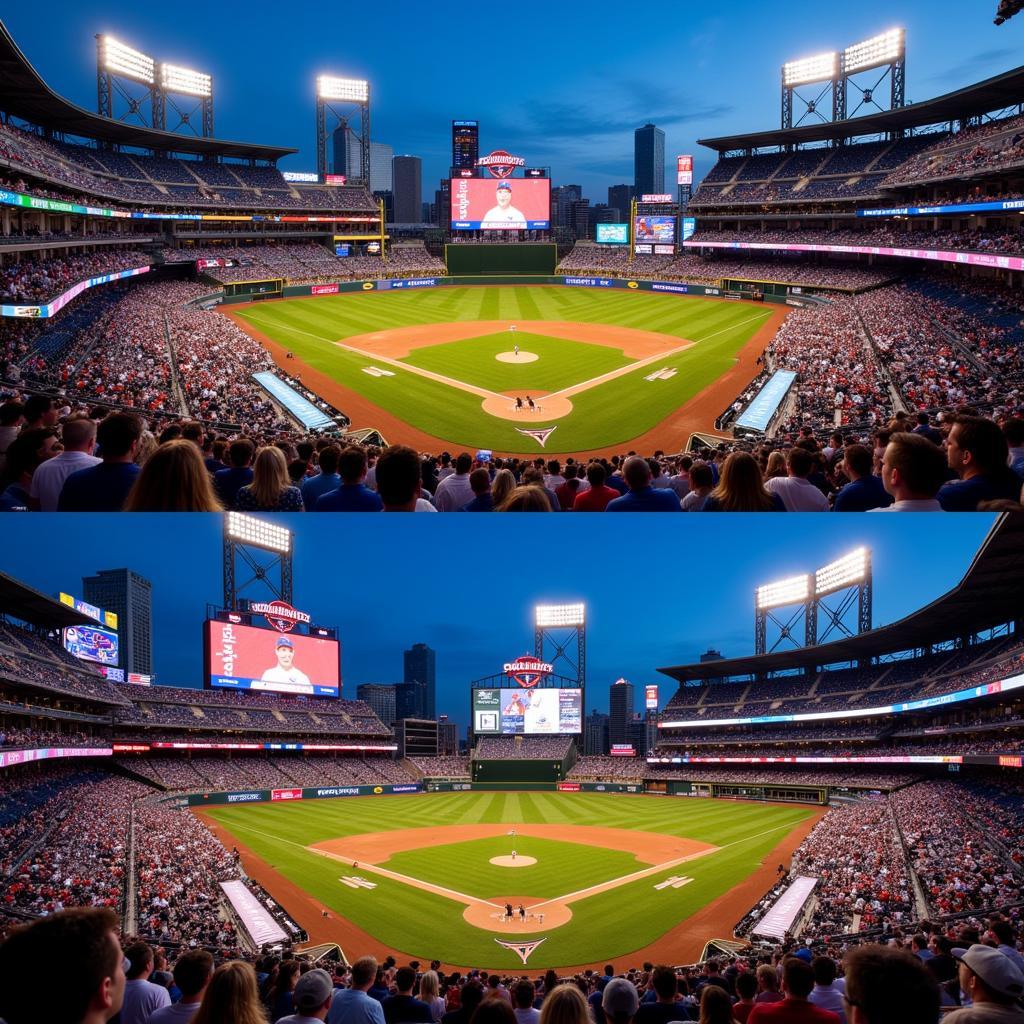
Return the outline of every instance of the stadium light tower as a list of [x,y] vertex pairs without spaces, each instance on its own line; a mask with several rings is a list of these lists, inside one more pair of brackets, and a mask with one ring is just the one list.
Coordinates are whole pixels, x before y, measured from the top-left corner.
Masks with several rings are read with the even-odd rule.
[[[180,119],[171,130],[176,131],[185,126],[195,131],[193,116],[198,109],[201,113],[201,135],[208,138],[213,137],[213,81],[210,75],[169,63],[160,63],[158,79],[160,87],[158,97],[160,124],[155,126],[166,130],[166,106],[170,105]],[[184,109],[175,97],[187,97],[195,102],[190,110]]]
[[[844,49],[842,57],[842,74],[837,101],[836,121],[856,116],[863,106],[871,105],[880,110],[887,109],[877,102],[876,95],[886,76],[890,76],[890,89],[889,108],[894,110],[905,106],[905,31],[901,28],[896,28]],[[848,96],[851,87],[859,91],[861,98],[852,112],[847,112]],[[855,80],[856,76],[873,71],[880,71],[880,76],[870,84],[866,85]]]
[[[826,642],[837,634],[851,636],[872,629],[872,576],[871,551],[865,547],[861,547],[811,573],[798,575],[755,588],[755,652],[759,655],[776,650],[783,642],[793,647],[810,646]],[[777,626],[778,634],[770,648],[768,644],[768,622]],[[803,642],[799,638],[801,619],[803,626]],[[825,622],[824,629],[818,629],[821,619]],[[856,618],[851,614],[856,606]]]
[[[116,119],[124,121],[134,118],[147,127],[157,127],[154,120],[159,101],[157,97],[156,65],[151,57],[120,42],[108,34],[97,34],[97,78],[98,112],[100,116],[115,119],[115,93],[124,99],[125,109]],[[149,118],[147,119],[145,106],[149,102]],[[144,92],[139,91],[138,86],[144,87]]]
[[[798,125],[809,117],[815,116],[826,122],[830,119],[822,113],[820,108],[827,94],[831,94],[831,105],[834,109],[839,69],[839,53],[833,51],[788,62],[782,67],[782,127],[786,129],[794,127],[793,114],[793,101],[796,96],[804,105],[804,109],[796,123]],[[799,89],[810,85],[821,85],[820,89],[812,99],[802,95]]]
[[[292,533],[289,529],[243,513],[230,512],[224,517],[223,552],[224,609],[235,610],[242,592],[257,584],[273,593],[277,599],[291,603],[293,586],[293,554]],[[239,561],[247,566],[252,575],[243,582],[239,582]],[[271,574],[279,569],[279,582],[275,584]],[[257,556],[257,552],[269,553],[273,556],[268,560],[265,554]]]
[[568,667],[562,674],[568,678],[575,678],[580,689],[585,688],[586,666],[586,609],[583,603],[539,604],[535,609],[535,657],[549,663],[557,670],[560,662]]
[[328,173],[327,158],[328,114],[332,118],[331,132],[339,127],[352,132],[360,143],[360,167],[358,175],[353,175],[351,169],[346,167],[346,174],[351,178],[359,177],[368,188],[370,181],[370,117],[369,84],[366,80],[320,75],[317,79],[316,121],[318,173],[322,176]]

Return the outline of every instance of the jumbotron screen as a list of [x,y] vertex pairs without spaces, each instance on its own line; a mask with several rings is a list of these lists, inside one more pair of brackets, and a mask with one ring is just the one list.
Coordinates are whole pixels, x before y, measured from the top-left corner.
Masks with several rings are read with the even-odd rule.
[[582,732],[582,689],[520,688],[478,689],[473,690],[473,728],[476,735],[575,735]]
[[638,216],[635,220],[635,238],[637,242],[673,243],[675,239],[676,218],[669,216]]
[[206,623],[206,678],[208,687],[280,693],[340,697],[340,644],[336,640],[291,633],[209,619]]
[[477,179],[455,178],[451,180],[451,230],[547,230],[550,226],[550,181],[546,179]]

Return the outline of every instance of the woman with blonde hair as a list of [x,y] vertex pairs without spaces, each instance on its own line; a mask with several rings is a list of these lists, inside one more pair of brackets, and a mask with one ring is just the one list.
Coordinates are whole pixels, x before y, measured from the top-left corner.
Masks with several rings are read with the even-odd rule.
[[135,512],[219,512],[224,509],[215,492],[200,451],[192,441],[177,439],[165,443],[157,448],[144,464],[125,502],[124,511]]
[[569,983],[557,985],[546,993],[541,1009],[539,1024],[592,1024],[586,998],[577,985]]
[[760,469],[755,458],[751,454],[743,452],[733,452],[726,459],[722,467],[718,485],[708,497],[703,507],[703,512],[784,512],[785,507],[779,497],[765,490]]
[[721,986],[708,984],[703,990],[700,1003],[700,1009],[699,1024],[737,1024],[733,1012],[733,1005],[729,994]]
[[267,1018],[260,1001],[255,971],[250,964],[240,961],[232,961],[223,964],[215,970],[204,993],[202,1001],[190,1024],[267,1024]]
[[552,508],[549,498],[543,489],[536,485],[517,486],[509,493],[501,505],[495,505],[495,512],[552,512]]
[[785,455],[780,451],[772,451],[768,456],[766,468],[764,474],[764,479],[769,479],[787,476],[787,471]]
[[252,483],[240,488],[235,499],[235,509],[239,511],[305,511],[300,489],[292,484],[285,455],[278,447],[266,446],[257,451],[254,462]]
[[504,468],[497,472],[492,483],[491,489],[493,504],[495,508],[504,502],[516,487],[516,482],[515,477],[511,470]]
[[439,1022],[446,1011],[445,999],[440,996],[439,991],[440,987],[438,973],[434,970],[428,970],[421,975],[419,999],[427,1004],[431,1011],[434,1023]]

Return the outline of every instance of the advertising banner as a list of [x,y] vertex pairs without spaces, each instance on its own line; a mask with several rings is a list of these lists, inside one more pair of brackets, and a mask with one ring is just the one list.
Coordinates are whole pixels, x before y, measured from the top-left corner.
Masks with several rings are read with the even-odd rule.
[[522,688],[479,689],[473,690],[473,731],[478,734],[531,735],[570,735],[582,732],[582,692],[579,688],[557,689],[530,689]]
[[280,801],[301,800],[303,797],[303,790],[300,788],[294,788],[292,789],[277,789],[271,790],[271,801]]
[[557,784],[557,790],[561,792],[580,792],[581,788],[581,783],[563,782]]
[[676,218],[669,216],[638,216],[635,220],[635,238],[637,242],[675,243],[675,236]]
[[550,225],[550,182],[543,179],[451,179],[451,230],[547,230]]
[[64,647],[73,656],[80,659],[105,665],[116,666],[118,662],[118,637],[116,633],[102,628],[79,625],[64,628]]
[[30,306],[14,305],[0,305],[0,315],[7,317],[26,318],[47,318],[52,316],[84,291],[93,287],[150,272],[151,266],[147,266],[113,273],[101,275],[80,282],[48,304]]
[[21,764],[50,759],[70,757],[109,756],[113,754],[112,747],[55,747],[0,751],[0,768]]
[[629,227],[626,223],[596,224],[596,243],[601,244],[627,245],[629,241]]
[[677,185],[692,185],[693,179],[693,157],[690,155],[681,155],[677,157]]
[[645,708],[651,710],[657,710],[659,701],[659,689],[657,684],[645,685]]
[[318,295],[337,294],[339,291],[339,285],[335,283],[331,284],[315,285],[311,286],[311,295]]
[[206,622],[207,678],[210,687],[338,697],[340,693],[339,643],[335,640],[296,634],[283,634],[272,630],[212,620]]

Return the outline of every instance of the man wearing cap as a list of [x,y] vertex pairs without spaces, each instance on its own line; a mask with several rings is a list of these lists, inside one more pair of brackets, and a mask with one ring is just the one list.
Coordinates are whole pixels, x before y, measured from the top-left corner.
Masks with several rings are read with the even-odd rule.
[[488,212],[481,223],[481,229],[495,228],[504,229],[527,229],[527,222],[523,213],[511,205],[512,195],[512,185],[507,181],[502,179],[497,186],[496,193],[496,199],[497,205]]
[[279,636],[275,643],[275,651],[277,658],[277,664],[263,672],[260,681],[252,683],[252,689],[282,689],[290,692],[313,693],[313,688],[308,676],[293,665],[295,653],[293,640],[286,636]]
[[327,971],[318,968],[309,971],[300,977],[293,992],[294,1003],[297,1012],[278,1019],[277,1024],[315,1024],[326,1020],[332,1000],[334,989],[332,978]]
[[973,944],[968,949],[958,948],[951,950],[959,965],[959,983],[962,991],[972,1004],[953,1011],[943,1019],[949,1024],[1024,1024],[1024,1007],[1020,1001],[1024,996],[1024,975],[1012,960],[997,949],[981,944]]
[[601,1005],[607,1024],[630,1024],[639,1009],[639,998],[635,986],[625,978],[613,978],[605,985],[601,999]]

